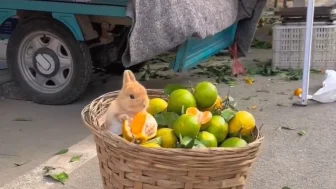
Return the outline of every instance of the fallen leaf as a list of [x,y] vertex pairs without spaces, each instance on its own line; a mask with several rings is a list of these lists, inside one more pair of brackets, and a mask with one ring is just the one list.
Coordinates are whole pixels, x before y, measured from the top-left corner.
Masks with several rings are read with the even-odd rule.
[[44,175],[53,179],[54,179],[54,180],[59,182],[63,184],[64,185],[66,181],[67,181],[69,177],[67,173],[63,172],[56,174]]
[[75,162],[79,161],[82,156],[83,155],[76,155],[78,156],[73,156],[70,160],[69,162],[72,163],[70,162]]
[[31,161],[29,160],[30,161],[26,161],[22,163],[15,163],[13,164],[17,167],[24,165],[29,162]]
[[305,134],[307,133],[303,130],[301,130],[301,131],[297,133],[301,136],[307,135]]
[[283,95],[288,95],[288,94],[284,92],[280,92],[276,94]]
[[257,108],[257,106],[252,106],[252,110],[256,110]]
[[266,93],[270,93],[270,91],[265,89],[260,89],[255,92],[257,92],[262,93],[260,92]]
[[26,121],[32,121],[32,119],[24,118],[16,118],[12,120],[15,121],[23,121],[21,122]]
[[12,154],[1,153],[0,156],[18,156],[20,155]]
[[279,127],[279,129],[290,130],[297,130],[292,128],[287,127]]
[[282,103],[278,103],[275,105],[281,107],[285,107],[288,106]]
[[67,153],[69,150],[67,149],[63,149],[61,150],[55,154],[53,155],[59,155]]
[[251,96],[243,98],[240,100],[250,100],[251,98]]
[[46,166],[42,169],[45,171],[45,175],[49,173],[51,170],[55,170],[55,168],[50,166]]
[[246,83],[249,85],[252,85],[254,83],[254,79],[253,78],[249,78],[247,77],[243,79],[245,82]]

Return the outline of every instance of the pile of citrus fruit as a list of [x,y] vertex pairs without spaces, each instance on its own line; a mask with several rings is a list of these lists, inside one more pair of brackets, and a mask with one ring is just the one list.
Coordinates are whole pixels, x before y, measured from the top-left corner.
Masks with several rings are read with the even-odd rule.
[[166,86],[164,90],[168,100],[161,98],[154,98],[150,100],[149,106],[146,112],[140,112],[130,121],[124,121],[123,126],[123,137],[130,142],[136,143],[144,147],[153,148],[202,148],[225,147],[236,148],[245,146],[254,139],[253,133],[256,124],[253,115],[246,111],[236,111],[234,99],[228,95],[221,97],[218,93],[217,87],[213,84],[206,81],[198,83],[195,87],[188,88],[183,86],[172,84]]

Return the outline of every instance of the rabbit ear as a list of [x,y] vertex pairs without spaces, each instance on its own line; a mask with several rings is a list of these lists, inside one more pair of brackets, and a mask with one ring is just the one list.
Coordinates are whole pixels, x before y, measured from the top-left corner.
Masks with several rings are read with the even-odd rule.
[[129,70],[125,70],[123,76],[123,86],[125,86],[125,84],[133,82],[136,82],[136,79],[133,73]]

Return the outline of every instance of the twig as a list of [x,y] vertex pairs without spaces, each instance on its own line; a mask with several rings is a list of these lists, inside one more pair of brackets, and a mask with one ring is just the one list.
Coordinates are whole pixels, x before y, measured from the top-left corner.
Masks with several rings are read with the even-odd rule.
[[10,154],[0,154],[0,156],[18,156],[20,155]]

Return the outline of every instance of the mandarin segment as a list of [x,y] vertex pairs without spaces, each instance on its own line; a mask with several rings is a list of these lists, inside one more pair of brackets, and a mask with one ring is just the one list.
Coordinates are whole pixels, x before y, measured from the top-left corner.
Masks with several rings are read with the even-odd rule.
[[145,142],[150,139],[156,136],[157,129],[158,125],[154,117],[150,114],[146,112],[139,112],[139,113],[135,115],[135,116],[131,122],[127,120],[124,121],[122,130],[123,132],[123,136],[126,140],[131,141],[134,139],[140,142]]

